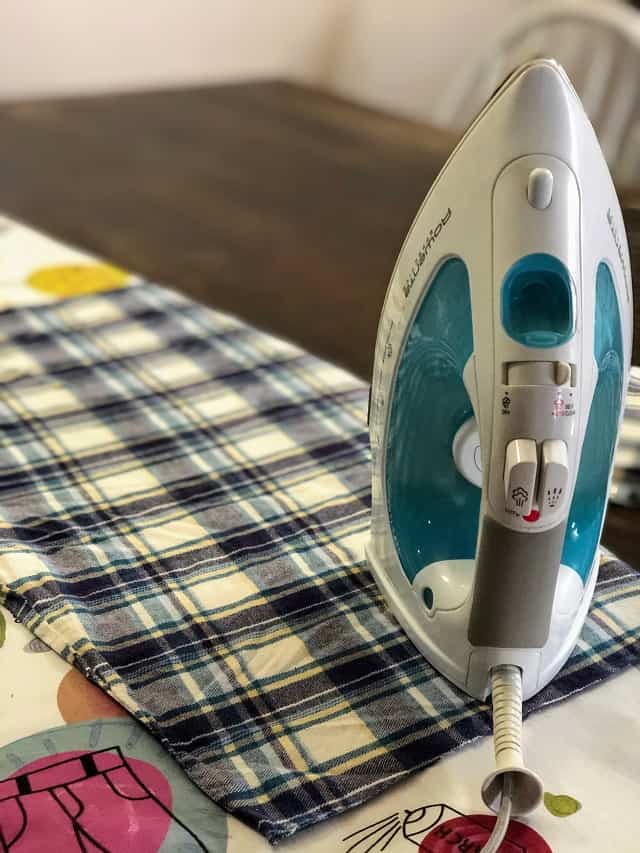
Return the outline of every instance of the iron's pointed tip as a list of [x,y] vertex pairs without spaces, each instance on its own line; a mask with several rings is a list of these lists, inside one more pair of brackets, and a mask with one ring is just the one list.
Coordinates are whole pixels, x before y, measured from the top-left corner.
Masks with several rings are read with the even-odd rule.
[[531,60],[522,66],[515,77],[522,82],[528,79],[535,79],[538,84],[542,84],[546,87],[556,87],[564,91],[569,90],[575,96],[575,91],[567,73],[564,68],[556,59],[552,58],[540,57]]

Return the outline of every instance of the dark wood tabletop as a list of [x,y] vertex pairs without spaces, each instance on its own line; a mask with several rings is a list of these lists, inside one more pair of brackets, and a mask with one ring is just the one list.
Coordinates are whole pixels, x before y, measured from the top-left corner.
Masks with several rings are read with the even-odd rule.
[[[289,338],[369,379],[378,318],[393,263],[413,216],[454,143],[453,138],[428,126],[369,110],[323,92],[287,82],[273,81],[151,93],[0,104],[0,210],[148,276],[169,284],[210,305],[235,313],[256,325]],[[640,512],[611,507],[608,516],[604,541],[630,562],[640,566]],[[640,194],[630,190],[622,195],[634,267],[640,264]],[[633,361],[640,364],[638,340]]]

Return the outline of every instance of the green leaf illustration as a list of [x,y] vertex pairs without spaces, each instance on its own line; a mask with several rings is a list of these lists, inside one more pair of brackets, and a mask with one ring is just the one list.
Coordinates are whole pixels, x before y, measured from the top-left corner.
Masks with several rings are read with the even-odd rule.
[[548,811],[554,816],[563,818],[574,814],[581,809],[582,805],[579,801],[572,797],[564,794],[556,795],[549,792],[544,792],[544,804]]
[[6,635],[6,623],[4,615],[2,609],[0,609],[0,648],[4,644]]

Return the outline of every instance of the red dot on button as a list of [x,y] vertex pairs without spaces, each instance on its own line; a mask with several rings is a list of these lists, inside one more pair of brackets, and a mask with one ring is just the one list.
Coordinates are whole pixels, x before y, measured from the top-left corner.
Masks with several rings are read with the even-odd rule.
[[524,521],[529,522],[534,522],[538,520],[540,514],[538,510],[532,509],[528,515],[522,517]]

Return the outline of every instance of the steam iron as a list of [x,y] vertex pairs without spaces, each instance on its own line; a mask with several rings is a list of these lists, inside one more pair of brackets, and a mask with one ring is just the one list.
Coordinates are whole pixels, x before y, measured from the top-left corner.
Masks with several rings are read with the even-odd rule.
[[600,539],[629,368],[632,337],[632,301],[629,254],[618,200],[594,131],[562,67],[542,58],[521,66],[503,83],[467,131],[430,190],[404,242],[388,288],[378,330],[369,417],[373,467],[371,536],[367,548],[368,563],[391,609],[416,646],[435,668],[472,697],[493,699],[496,767],[482,787],[485,804],[504,815],[529,813],[542,798],[542,782],[523,763],[520,741],[521,701],[542,689],[564,665],[579,637],[596,583]]

